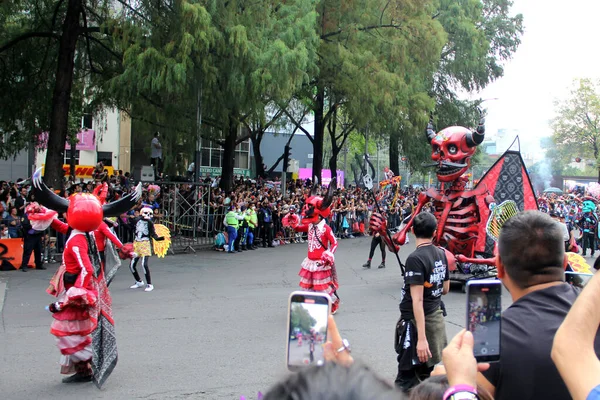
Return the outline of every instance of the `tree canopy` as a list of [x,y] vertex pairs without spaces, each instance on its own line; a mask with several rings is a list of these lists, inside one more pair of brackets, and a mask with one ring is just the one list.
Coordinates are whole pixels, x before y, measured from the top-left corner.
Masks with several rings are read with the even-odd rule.
[[555,103],[556,115],[551,124],[553,132],[552,138],[556,147],[551,149],[550,156],[561,161],[563,165],[572,162],[577,158],[592,160],[598,174],[598,182],[600,182],[600,125],[600,82],[587,79],[580,79],[575,81],[568,97]]
[[458,101],[458,91],[480,89],[503,74],[502,65],[518,47],[523,27],[522,15],[511,16],[511,0],[348,0],[260,0],[252,2],[233,0],[21,0],[0,3],[0,69],[0,90],[4,106],[0,113],[0,129],[4,134],[0,157],[9,157],[33,142],[40,132],[49,131],[47,179],[58,185],[66,139],[77,132],[80,115],[113,106],[128,113],[134,121],[160,129],[171,148],[191,154],[201,136],[217,143],[224,149],[222,187],[229,188],[233,172],[233,156],[236,144],[250,137],[259,146],[261,134],[273,124],[272,117],[283,118],[297,130],[299,110],[307,108],[314,122],[314,135],[307,135],[313,143],[313,173],[318,176],[323,166],[325,136],[330,147],[329,168],[336,168],[338,158],[350,135],[366,133],[389,140],[392,170],[401,152],[414,170],[429,154],[422,132],[432,111],[440,128],[448,124],[475,125],[475,104]]

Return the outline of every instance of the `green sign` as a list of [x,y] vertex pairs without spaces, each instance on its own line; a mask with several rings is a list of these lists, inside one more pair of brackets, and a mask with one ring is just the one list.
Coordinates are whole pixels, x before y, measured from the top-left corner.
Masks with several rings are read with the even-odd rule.
[[[213,177],[215,176],[222,175],[222,168],[218,167],[211,167],[201,166],[200,169],[200,173],[203,175],[207,175],[205,174],[210,173]],[[246,177],[250,177],[250,170],[248,169],[244,169],[234,168],[234,175],[241,175]]]

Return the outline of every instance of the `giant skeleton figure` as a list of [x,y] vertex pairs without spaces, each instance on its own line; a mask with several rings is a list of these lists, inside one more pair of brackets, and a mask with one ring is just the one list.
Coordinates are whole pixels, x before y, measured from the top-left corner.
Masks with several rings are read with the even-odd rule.
[[93,194],[77,193],[66,199],[58,196],[43,183],[40,168],[34,175],[32,180],[35,197],[41,204],[59,213],[66,213],[68,225],[50,215],[47,222],[56,230],[68,236],[61,266],[52,278],[47,292],[58,299],[47,308],[53,313],[54,320],[51,327],[51,333],[57,338],[57,345],[62,355],[60,360],[61,372],[67,374],[75,372],[72,376],[63,380],[64,383],[94,381],[100,388],[116,366],[118,356],[111,307],[112,300],[108,290],[105,272],[96,245],[94,231],[100,226],[103,217],[117,216],[134,207],[141,196],[141,183],[134,192],[113,203],[103,205],[98,197]]
[[[460,126],[447,127],[436,134],[431,120],[427,125],[426,136],[432,147],[431,157],[434,162],[428,165],[437,167],[437,177],[442,186],[438,188],[431,188],[419,194],[417,207],[406,224],[392,239],[387,235],[386,222],[378,212],[371,217],[371,228],[381,234],[389,248],[393,251],[406,242],[407,234],[412,226],[414,217],[420,213],[426,203],[433,202],[435,217],[439,221],[434,243],[445,248],[462,262],[482,262],[474,258],[481,223],[485,223],[482,210],[489,210],[489,205],[495,202],[486,185],[479,185],[473,190],[466,189],[467,178],[463,176],[470,166],[470,161],[475,152],[477,146],[483,142],[485,133],[484,115],[482,112],[479,124],[475,132]],[[493,265],[493,259],[487,259],[486,262]]]
[[325,223],[331,212],[331,206],[336,185],[336,178],[330,181],[328,192],[324,198],[317,195],[318,184],[316,179],[310,195],[306,200],[302,212],[302,220],[294,213],[287,214],[282,220],[282,225],[291,227],[297,232],[308,232],[308,253],[301,265],[299,286],[308,291],[323,292],[335,297],[332,307],[332,313],[336,313],[339,307],[339,298],[337,294],[338,285],[334,254],[338,246],[337,241],[330,227]]

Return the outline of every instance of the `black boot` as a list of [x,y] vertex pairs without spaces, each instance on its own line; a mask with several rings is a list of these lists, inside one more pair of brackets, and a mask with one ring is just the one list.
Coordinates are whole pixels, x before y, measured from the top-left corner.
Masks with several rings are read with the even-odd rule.
[[92,380],[92,375],[90,374],[85,374],[79,372],[69,377],[64,378],[62,381],[64,383],[78,383],[91,382]]
[[362,266],[363,268],[370,269],[371,267],[371,261],[369,260],[364,264]]
[[382,262],[378,267],[378,269],[382,269],[386,267],[385,264],[385,262]]

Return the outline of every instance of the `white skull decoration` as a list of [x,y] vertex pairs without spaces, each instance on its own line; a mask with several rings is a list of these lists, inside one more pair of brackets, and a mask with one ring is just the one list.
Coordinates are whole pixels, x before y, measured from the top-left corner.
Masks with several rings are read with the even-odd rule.
[[141,216],[145,219],[148,220],[152,219],[153,215],[153,211],[151,208],[147,207],[143,207],[140,212]]

